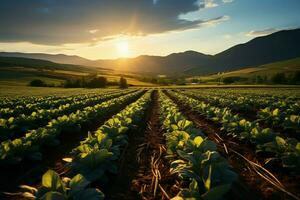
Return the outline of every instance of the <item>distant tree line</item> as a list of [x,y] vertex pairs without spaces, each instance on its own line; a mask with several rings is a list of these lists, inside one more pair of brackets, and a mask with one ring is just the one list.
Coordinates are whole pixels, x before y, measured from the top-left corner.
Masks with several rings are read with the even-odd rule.
[[101,77],[103,76],[97,77],[98,76],[91,78],[73,79],[69,79],[65,81],[63,86],[66,88],[104,88],[108,86],[118,86],[121,88],[128,88],[127,80],[123,77],[120,78],[119,82],[108,82],[106,77]]
[[299,72],[289,74],[280,72],[268,76],[266,75],[256,75],[249,78],[250,77],[242,77],[238,76],[224,77],[220,76],[214,80],[212,79],[207,80],[203,80],[200,78],[193,78],[189,80],[183,77],[143,77],[138,80],[140,80],[144,82],[148,82],[161,85],[175,85],[198,84],[205,84],[209,82],[214,82],[220,84],[281,84],[300,85],[300,71],[297,71]]
[[284,73],[278,73],[274,75],[273,75],[271,79],[272,83],[277,84],[284,84],[299,85],[300,83],[300,71],[298,72],[294,73],[296,74],[291,74],[287,75]]
[[55,87],[55,85],[53,84],[46,83],[46,82],[40,79],[35,79],[31,81],[30,81],[28,85],[28,86],[35,87]]
[[95,78],[85,79],[87,78],[75,79],[69,79],[64,82],[63,87],[68,88],[105,88],[107,85],[107,81],[106,77],[93,77]]
[[265,76],[260,75],[254,76],[251,78],[245,78],[236,76],[234,77],[223,77],[221,81],[225,84],[241,83],[250,84],[283,84],[296,85],[300,85],[300,71],[297,71],[299,72],[289,74],[281,73],[283,72],[276,73],[268,77],[269,76],[263,75]]
[[[92,76],[94,77],[89,77],[77,78],[69,79],[65,80],[61,87],[68,88],[104,88],[108,86],[118,86],[121,88],[128,88],[127,80],[123,77],[121,77],[119,82],[108,82],[106,77],[102,77]],[[29,86],[36,87],[54,87],[54,85],[47,84],[46,82],[40,79],[35,79],[31,81],[30,80]]]

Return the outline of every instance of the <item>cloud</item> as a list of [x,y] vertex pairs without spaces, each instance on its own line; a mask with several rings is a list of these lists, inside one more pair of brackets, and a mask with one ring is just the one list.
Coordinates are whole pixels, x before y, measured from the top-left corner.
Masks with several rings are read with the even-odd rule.
[[224,16],[219,17],[212,19],[210,19],[205,21],[204,20],[202,24],[204,25],[213,26],[222,22],[229,20],[230,18],[230,17],[226,15]]
[[74,48],[66,47],[56,47],[58,48],[53,48],[45,49],[45,52],[52,53],[57,53],[59,51],[69,51],[76,50]]
[[207,20],[197,19],[192,20],[179,18],[180,15],[197,11],[203,7],[203,1],[207,7],[215,7],[217,4],[212,0],[202,0],[199,4],[199,0],[140,0],[136,1],[128,0],[55,0],[1,0],[0,9],[0,27],[6,27],[0,29],[0,42],[30,42],[35,44],[52,45],[56,45],[78,43],[92,43],[96,41],[101,41],[116,35],[127,35],[131,36],[161,33],[172,31],[185,30],[196,28],[209,23],[216,23],[222,16]]
[[234,1],[232,0],[222,0],[223,3],[232,3]]
[[99,30],[98,29],[95,29],[87,31],[92,34],[94,34],[98,32]]
[[254,30],[247,32],[249,33],[244,34],[249,37],[256,37],[263,36],[271,34],[280,30],[281,29],[271,28],[267,28],[269,29],[259,30]]
[[231,39],[232,37],[233,36],[229,34],[225,34],[224,36],[223,34],[223,38],[227,40]]
[[203,7],[206,8],[211,8],[216,7],[219,5],[213,0],[205,0],[202,4]]

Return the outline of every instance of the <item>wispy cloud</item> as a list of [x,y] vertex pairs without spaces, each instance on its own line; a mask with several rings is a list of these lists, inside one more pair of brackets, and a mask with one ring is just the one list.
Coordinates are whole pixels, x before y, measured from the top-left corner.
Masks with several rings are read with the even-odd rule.
[[213,8],[218,6],[218,3],[215,2],[215,0],[205,0],[202,2],[200,2],[201,7],[206,8]]
[[235,0],[222,0],[223,3],[231,3]]
[[260,30],[254,30],[247,32],[249,33],[244,34],[249,37],[254,37],[265,36],[271,34],[280,30],[281,29],[273,28],[266,28],[268,29]]
[[96,29],[92,29],[92,30],[87,31],[92,34],[94,34],[98,32],[100,30]]
[[222,22],[227,21],[231,18],[230,17],[226,15],[224,16],[223,16],[212,19],[207,20],[202,23],[204,25],[213,26]]
[[231,39],[232,37],[233,36],[229,34],[225,34],[224,36],[223,34],[223,38],[227,40]]

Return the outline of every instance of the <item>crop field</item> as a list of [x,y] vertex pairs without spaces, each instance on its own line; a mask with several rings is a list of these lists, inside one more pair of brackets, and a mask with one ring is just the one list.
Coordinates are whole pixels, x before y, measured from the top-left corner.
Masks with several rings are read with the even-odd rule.
[[190,199],[216,200],[221,199],[300,199],[300,88],[279,88],[176,88],[169,88],[93,89],[64,89],[50,92],[39,92],[34,95],[17,96],[10,94],[0,94],[0,199],[73,199],[77,200],[102,199],[171,199],[175,200]]

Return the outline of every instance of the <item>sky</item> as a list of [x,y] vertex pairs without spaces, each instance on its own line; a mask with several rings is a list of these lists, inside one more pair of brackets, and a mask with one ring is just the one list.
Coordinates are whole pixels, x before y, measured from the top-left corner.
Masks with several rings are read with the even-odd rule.
[[15,52],[38,52],[43,53],[76,55],[91,59],[112,59],[122,57],[135,57],[141,55],[157,55],[164,56],[172,53],[192,50],[213,55],[237,44],[246,42],[256,37],[265,35],[285,29],[300,28],[300,0],[25,0],[0,0],[0,51]]

